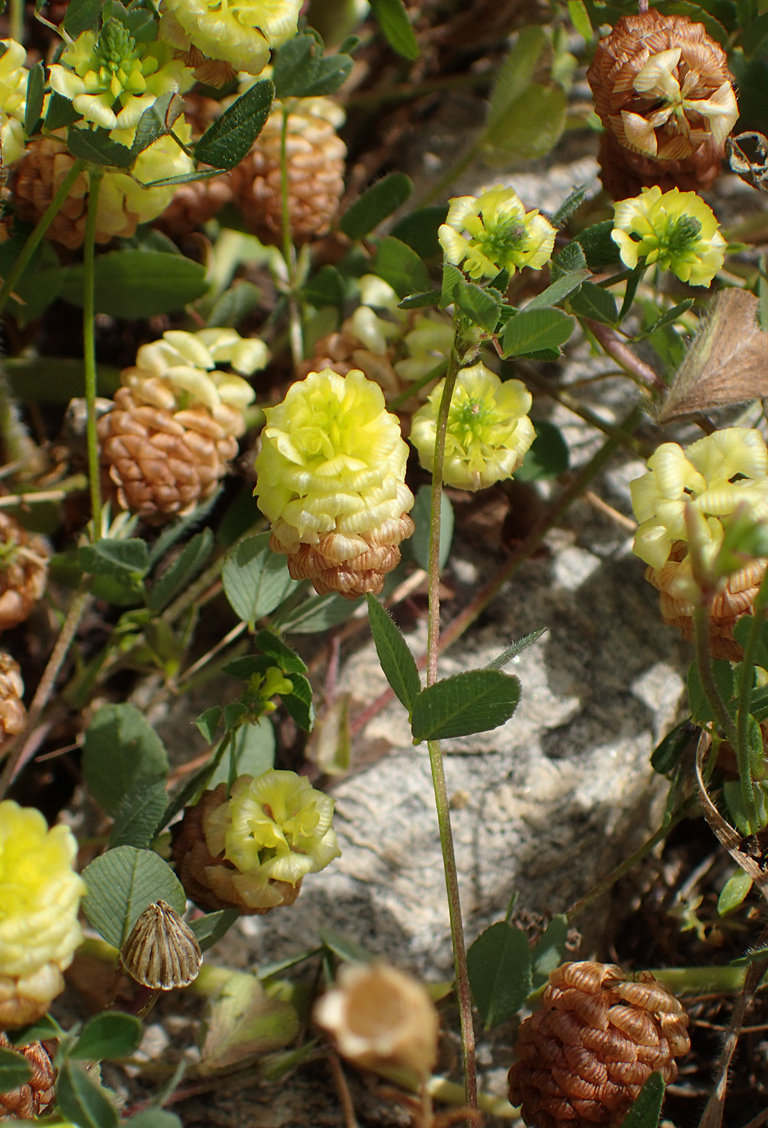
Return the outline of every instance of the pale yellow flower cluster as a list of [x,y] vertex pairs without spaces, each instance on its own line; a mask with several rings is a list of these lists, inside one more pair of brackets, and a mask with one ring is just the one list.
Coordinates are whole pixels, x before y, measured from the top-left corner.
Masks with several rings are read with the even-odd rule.
[[240,776],[233,785],[228,800],[216,808],[204,821],[206,843],[212,856],[223,855],[223,864],[209,866],[205,873],[209,885],[221,900],[241,901],[250,908],[267,909],[284,903],[284,896],[276,882],[297,887],[306,875],[323,869],[340,854],[335,833],[331,827],[334,803],[330,797],[312,787],[308,780],[294,772],[271,769],[258,777]]
[[[634,542],[634,552],[654,569],[659,570],[666,565],[674,547],[688,544],[691,518],[696,522],[697,547],[705,567],[714,564],[722,544],[727,523],[737,511],[756,521],[768,521],[768,449],[762,435],[755,429],[735,427],[717,431],[695,442],[684,450],[677,443],[665,443],[648,459],[648,471],[630,484],[633,507],[639,523]],[[667,586],[672,595],[694,600],[699,589],[692,576],[690,557],[686,554],[677,564],[675,577]],[[686,520],[687,507],[692,507],[692,512]]]
[[0,802],[0,1028],[27,1024],[42,1015],[64,986],[62,973],[70,964],[82,936],[77,917],[80,900],[86,891],[85,882],[72,870],[77,850],[74,837],[66,826],[55,826],[49,830],[43,815],[35,809],[21,807],[11,799]]

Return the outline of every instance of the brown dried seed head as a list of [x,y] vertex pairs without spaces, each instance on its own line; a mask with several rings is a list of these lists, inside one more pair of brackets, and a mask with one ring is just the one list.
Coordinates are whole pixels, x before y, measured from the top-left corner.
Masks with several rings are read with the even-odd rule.
[[49,550],[43,538],[26,530],[10,515],[0,511],[0,631],[16,626],[28,617],[33,607],[42,597],[46,586]]
[[[726,584],[715,596],[711,604],[709,624],[710,645],[713,658],[739,662],[743,656],[743,649],[734,639],[733,628],[742,617],[750,614],[768,564],[768,560],[760,558],[752,561],[743,568],[729,576]],[[664,622],[679,629],[683,638],[689,641],[693,640],[695,607],[692,602],[670,592],[688,550],[685,542],[677,542],[672,548],[667,562],[660,570],[649,566],[646,570],[646,577],[660,592],[660,609]]]
[[164,991],[187,986],[197,977],[202,961],[202,954],[195,934],[174,909],[164,901],[160,900],[144,910],[137,920],[120,953],[120,963],[133,979],[152,990]]
[[44,1045],[39,1042],[32,1042],[22,1046],[12,1046],[4,1033],[0,1032],[0,1047],[14,1049],[25,1056],[33,1071],[29,1081],[15,1089],[0,1093],[0,1119],[34,1119],[53,1102],[56,1094],[55,1082],[56,1074],[50,1055]]
[[[346,148],[336,131],[344,120],[343,110],[328,98],[301,98],[300,103],[290,109],[287,126],[286,145],[291,236],[294,243],[305,243],[326,234],[329,230],[343,192]],[[282,242],[282,225],[281,152],[283,120],[283,107],[279,106],[270,116],[250,153],[238,167],[241,179],[237,193],[237,200],[247,228],[266,244],[279,246]]]
[[616,966],[587,961],[563,965],[552,973],[538,1010],[521,1024],[516,1050],[518,1060],[509,1073],[509,1101],[520,1106],[524,1124],[538,1128],[618,1128],[646,1080],[654,1072],[660,1072],[667,1083],[677,1077],[676,1057],[687,1052],[690,1045],[687,1033],[688,1018],[678,1000],[646,972],[633,982]]

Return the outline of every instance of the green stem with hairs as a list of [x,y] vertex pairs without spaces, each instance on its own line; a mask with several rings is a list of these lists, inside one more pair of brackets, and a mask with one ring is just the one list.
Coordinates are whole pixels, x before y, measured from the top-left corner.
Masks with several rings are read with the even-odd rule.
[[733,720],[721,695],[714,676],[709,636],[710,614],[709,603],[705,600],[694,610],[694,641],[697,665],[703,690],[719,730],[731,743],[735,751],[738,746],[738,733]]
[[89,480],[92,514],[92,540],[97,541],[101,535],[101,501],[99,447],[96,412],[97,376],[95,352],[95,315],[94,270],[95,238],[100,186],[103,173],[102,166],[92,166],[89,170],[89,196],[84,241],[83,302],[83,343],[86,409],[86,428]]
[[289,338],[294,367],[298,366],[304,357],[303,332],[300,307],[296,295],[296,254],[292,239],[290,208],[290,188],[287,158],[287,143],[289,112],[287,106],[283,106],[283,116],[281,132],[280,159],[283,257],[286,265],[287,277],[289,317]]
[[[450,815],[450,810],[441,745],[438,741],[428,741],[428,745],[448,902],[463,1050],[465,1094],[468,1108],[477,1109],[477,1081],[473,1019],[455,854]],[[458,373],[467,353],[474,346],[466,346],[462,339],[461,327],[457,327],[436,423],[436,438],[432,482],[428,581],[429,599],[427,665],[426,680],[428,687],[437,681],[440,603],[439,597],[442,482],[448,415]]]
[[753,785],[751,760],[749,748],[749,709],[752,691],[753,673],[765,618],[766,603],[768,603],[768,572],[765,573],[753,604],[753,612],[750,631],[744,651],[744,656],[741,666],[741,678],[737,719],[737,742],[735,747],[743,802],[752,828],[755,833],[761,828],[757,815]]
[[34,228],[0,289],[0,313],[3,310],[16,285],[23,274],[50,226],[78,177],[87,166],[85,161],[77,159],[61,183],[51,202]]

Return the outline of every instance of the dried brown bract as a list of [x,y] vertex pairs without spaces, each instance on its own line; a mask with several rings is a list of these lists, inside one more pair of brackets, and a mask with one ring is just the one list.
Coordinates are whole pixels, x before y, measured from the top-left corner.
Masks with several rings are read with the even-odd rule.
[[687,1032],[688,1018],[678,1000],[646,972],[633,982],[617,966],[587,961],[562,965],[551,974],[537,1011],[521,1024],[516,1049],[518,1060],[509,1072],[510,1102],[521,1107],[524,1124],[538,1128],[618,1128],[647,1078],[658,1071],[667,1083],[677,1077],[676,1059],[691,1048]]
[[18,735],[23,730],[26,723],[27,715],[23,702],[24,684],[19,666],[11,656],[4,652],[0,652],[0,743],[6,737]]

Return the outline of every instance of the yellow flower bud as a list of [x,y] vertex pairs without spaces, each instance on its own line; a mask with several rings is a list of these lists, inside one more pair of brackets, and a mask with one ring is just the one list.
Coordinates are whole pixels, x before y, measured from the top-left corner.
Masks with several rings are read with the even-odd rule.
[[56,826],[49,830],[42,814],[33,808],[22,808],[12,800],[0,801],[0,1026],[11,1027],[27,1024],[42,1015],[64,987],[62,973],[69,965],[82,938],[77,916],[80,899],[86,892],[85,882],[72,869],[76,853],[75,838],[66,826]]
[[314,1015],[316,1022],[333,1036],[339,1053],[357,1065],[379,1071],[403,1070],[415,1074],[418,1081],[422,1081],[429,1075],[437,1059],[438,1017],[435,1007],[423,986],[410,976],[383,963],[369,965],[346,964],[340,968],[337,987],[322,997],[316,1005]]
[[407,515],[415,500],[404,482],[407,453],[397,418],[386,411],[382,389],[354,368],[344,377],[328,368],[292,385],[282,403],[265,411],[266,423],[262,435],[262,448],[256,460],[258,506],[272,523],[272,548],[288,555],[289,570],[295,579],[310,578],[318,592],[338,591],[349,597],[382,590],[383,576],[399,563],[399,542],[413,532],[413,523]]
[[[459,371],[448,414],[443,479],[446,485],[474,491],[511,476],[520,465],[535,436],[535,431],[527,414],[533,399],[521,381],[515,380],[502,381],[481,362]],[[417,449],[422,465],[429,470],[433,469],[438,414],[445,381],[439,383],[413,418],[410,440]]]

